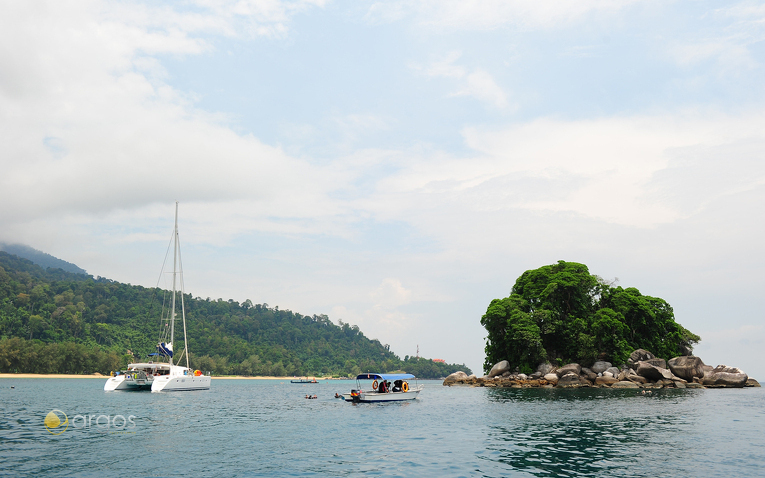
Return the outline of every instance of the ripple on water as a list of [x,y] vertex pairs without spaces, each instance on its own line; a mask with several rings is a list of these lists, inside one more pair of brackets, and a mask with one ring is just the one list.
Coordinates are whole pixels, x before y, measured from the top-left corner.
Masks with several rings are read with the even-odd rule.
[[[765,476],[762,469],[765,394],[759,389],[729,390],[657,390],[650,398],[625,390],[485,389],[441,386],[439,382],[429,382],[417,401],[410,403],[352,404],[333,399],[334,393],[349,390],[354,382],[329,381],[306,388],[286,382],[215,380],[211,391],[180,393],[104,393],[102,380],[72,379],[17,379],[11,391],[9,379],[0,379],[0,471],[11,475],[86,476],[117,470],[140,476],[356,476],[363,474],[382,476],[696,476],[703,475]],[[69,415],[134,415],[135,427],[126,431],[72,426],[60,436],[53,436],[43,427],[43,418],[55,407]],[[304,400],[308,392],[318,395],[319,400]]]

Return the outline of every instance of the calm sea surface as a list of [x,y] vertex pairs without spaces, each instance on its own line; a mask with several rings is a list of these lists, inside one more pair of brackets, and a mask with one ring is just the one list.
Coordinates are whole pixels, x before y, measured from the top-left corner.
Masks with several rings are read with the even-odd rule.
[[[498,389],[443,387],[440,382],[428,381],[418,400],[409,403],[351,404],[332,398],[335,392],[349,391],[354,381],[330,381],[307,385],[271,380],[214,380],[210,392],[103,392],[104,379],[0,379],[0,475],[85,476],[356,476],[364,474],[388,476],[465,476],[516,477],[549,476],[742,477],[765,476],[765,395],[762,388],[729,390],[657,390],[650,398],[625,390]],[[46,430],[45,417],[54,409],[67,416],[68,424]],[[317,394],[318,400],[304,400],[306,393]]]

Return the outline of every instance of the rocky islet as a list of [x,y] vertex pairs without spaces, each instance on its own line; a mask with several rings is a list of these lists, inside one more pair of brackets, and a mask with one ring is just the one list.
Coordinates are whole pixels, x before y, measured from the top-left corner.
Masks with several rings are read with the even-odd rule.
[[496,363],[485,377],[479,377],[461,372],[456,372],[448,376],[443,382],[444,386],[463,385],[483,387],[524,388],[573,388],[590,387],[622,389],[627,388],[726,388],[759,387],[759,383],[739,368],[722,365],[715,367],[705,365],[699,357],[690,355],[676,357],[666,361],[643,349],[636,349],[630,356],[626,364],[616,367],[606,361],[596,361],[589,367],[583,367],[579,364],[572,363],[557,367],[549,363],[538,364],[537,371],[529,375],[511,371],[511,364],[506,360]]

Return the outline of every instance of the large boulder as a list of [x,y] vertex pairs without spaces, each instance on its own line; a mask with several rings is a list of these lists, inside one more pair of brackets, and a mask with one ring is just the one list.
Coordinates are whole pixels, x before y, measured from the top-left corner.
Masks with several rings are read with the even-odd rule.
[[559,378],[557,374],[553,373],[549,373],[543,376],[544,380],[545,380],[552,383],[557,383],[557,382]]
[[596,361],[590,368],[591,370],[597,374],[603,373],[607,370],[612,367],[612,364],[608,362],[602,361]]
[[670,379],[673,377],[670,370],[656,366],[647,361],[641,361],[637,363],[636,374],[652,381],[657,381],[663,379]]
[[663,369],[668,369],[667,364],[665,360],[661,358],[656,358],[652,359],[649,359],[644,362],[650,363],[650,364]]
[[584,386],[589,386],[589,382],[580,378],[579,375],[572,372],[570,372],[560,377],[556,385],[556,388],[578,388]]
[[693,381],[694,377],[702,378],[704,375],[703,362],[698,356],[681,356],[670,359],[668,363],[670,369],[673,374],[687,381]]
[[737,388],[744,387],[748,379],[748,375],[740,369],[735,367],[728,367],[724,365],[719,365],[710,372],[707,372],[702,379],[702,384],[707,387],[720,388]]
[[572,363],[563,366],[556,371],[557,376],[560,378],[569,373],[573,373],[577,375],[581,374],[581,369],[582,369],[580,365],[576,363]]
[[543,376],[551,372],[554,368],[552,364],[548,362],[544,362],[544,363],[539,364],[537,368],[537,372],[541,373],[542,377]]
[[638,349],[633,351],[630,356],[627,363],[630,368],[636,369],[639,362],[656,358],[652,353],[646,350],[642,349]]
[[633,382],[629,381],[619,381],[617,382],[612,384],[610,388],[639,388],[639,385]]
[[611,366],[613,367],[609,367],[604,373],[608,372],[609,373],[614,377],[618,377],[620,375],[620,371],[619,368],[615,367]]
[[584,368],[584,366],[581,370],[581,376],[585,378],[591,382],[594,382],[597,377],[598,377],[597,373],[596,373],[589,368]]
[[451,374],[444,379],[443,385],[448,385],[456,383],[464,382],[468,379],[468,375],[462,371],[458,371]]
[[507,360],[503,360],[494,365],[490,371],[488,375],[490,377],[494,377],[500,375],[502,375],[510,370],[510,365]]
[[606,386],[610,386],[619,381],[615,378],[611,376],[600,376],[602,377],[598,377],[594,380],[596,385]]
[[746,382],[745,386],[748,387],[761,387],[761,386],[757,380],[753,378],[749,377]]

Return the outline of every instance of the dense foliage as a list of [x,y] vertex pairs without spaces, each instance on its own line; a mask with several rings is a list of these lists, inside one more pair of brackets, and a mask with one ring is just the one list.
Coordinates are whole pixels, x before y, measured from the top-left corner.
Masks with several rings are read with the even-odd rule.
[[531,371],[541,362],[563,363],[576,362],[587,366],[597,360],[606,360],[616,364],[625,363],[630,353],[637,348],[647,349],[659,357],[667,359],[689,352],[700,338],[675,322],[672,307],[662,299],[643,295],[635,288],[613,287],[588,271],[584,264],[560,261],[556,264],[527,271],[517,279],[509,297],[493,300],[481,320],[488,333],[484,368],[487,372],[495,362],[506,360],[522,371]]
[[[159,338],[161,301],[166,291],[119,283],[106,279],[65,272],[59,269],[43,269],[27,260],[0,251],[0,372],[60,373],[107,372],[124,366],[135,357],[145,359],[155,348]],[[466,366],[440,363],[425,359],[407,358],[403,361],[377,340],[370,340],[355,326],[343,323],[335,325],[324,315],[307,316],[263,304],[195,298],[186,294],[185,301],[192,367],[219,374],[256,375],[320,375],[351,376],[362,372],[403,370],[424,378],[442,377],[460,369],[470,373]],[[183,342],[176,340],[176,353],[180,354]]]

